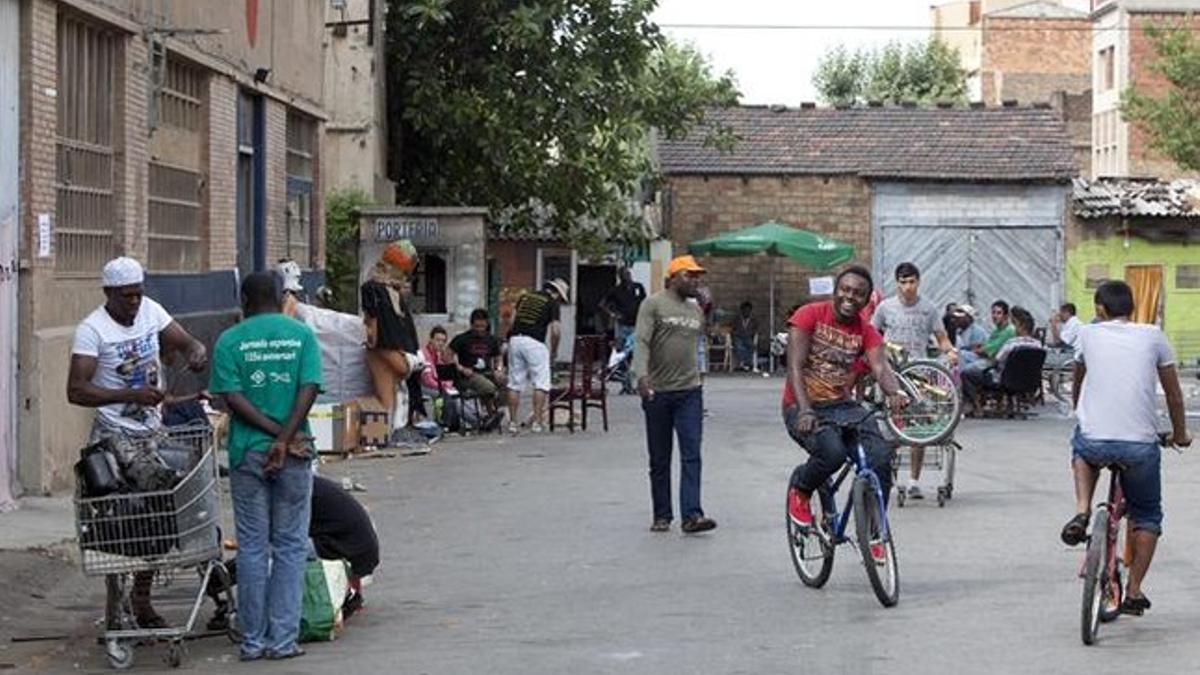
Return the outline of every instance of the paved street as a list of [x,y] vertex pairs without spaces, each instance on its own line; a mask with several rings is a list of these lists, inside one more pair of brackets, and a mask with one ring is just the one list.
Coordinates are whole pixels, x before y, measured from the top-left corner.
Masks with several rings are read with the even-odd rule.
[[[229,643],[217,638],[194,643],[186,667],[198,671],[330,672],[352,666],[356,672],[441,673],[763,673],[791,671],[864,673],[1037,672],[1168,672],[1194,668],[1200,656],[1200,565],[1191,554],[1199,547],[1200,458],[1168,452],[1164,457],[1166,533],[1146,591],[1156,604],[1146,618],[1121,620],[1102,629],[1100,647],[1084,649],[1079,640],[1079,554],[1058,542],[1058,530],[1072,509],[1065,445],[1070,422],[1052,415],[1027,421],[966,421],[958,437],[964,444],[954,500],[942,510],[931,500],[892,511],[902,583],[899,607],[887,611],[878,604],[850,547],[840,548],[832,579],[820,592],[802,587],[791,568],[783,533],[783,496],[787,475],[801,455],[784,436],[777,411],[780,379],[714,378],[708,388],[703,503],[721,527],[710,535],[651,534],[640,411],[632,397],[615,398],[612,431],[447,441],[432,456],[344,463],[326,466],[326,475],[352,475],[370,489],[363,495],[378,523],[385,560],[367,594],[368,607],[335,643],[310,645],[307,658],[284,664],[236,664]],[[105,669],[99,648],[82,642],[43,669]],[[162,668],[159,651],[140,650],[138,670]]]

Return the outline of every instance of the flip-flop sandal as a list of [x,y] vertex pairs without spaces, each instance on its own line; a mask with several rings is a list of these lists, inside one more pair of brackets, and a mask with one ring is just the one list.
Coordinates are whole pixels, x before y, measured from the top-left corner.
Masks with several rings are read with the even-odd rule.
[[1119,613],[1136,616],[1142,616],[1146,610],[1150,609],[1152,603],[1145,595],[1137,597],[1127,596],[1122,602],[1119,608]]
[[277,652],[269,651],[265,653],[265,658],[268,660],[285,660],[304,656],[307,652],[298,646],[286,652]]
[[1087,536],[1086,531],[1089,514],[1085,513],[1077,513],[1064,527],[1061,533],[1061,538],[1063,542],[1069,546],[1074,546],[1087,540]]

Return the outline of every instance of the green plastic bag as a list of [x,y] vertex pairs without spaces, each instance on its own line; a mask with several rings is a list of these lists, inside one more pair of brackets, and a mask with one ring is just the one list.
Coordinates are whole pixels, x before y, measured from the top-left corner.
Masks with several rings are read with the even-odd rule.
[[310,560],[306,563],[302,601],[302,610],[299,635],[299,642],[312,642],[329,641],[334,638],[337,610],[330,597],[323,563],[319,560]]

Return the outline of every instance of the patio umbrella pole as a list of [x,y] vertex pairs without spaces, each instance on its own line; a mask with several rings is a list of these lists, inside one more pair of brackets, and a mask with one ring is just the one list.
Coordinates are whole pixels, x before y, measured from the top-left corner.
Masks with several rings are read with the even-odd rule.
[[[768,343],[769,347],[774,336],[775,330],[775,326],[774,322],[776,318],[775,311],[775,277],[776,261],[775,256],[770,256],[769,293],[769,314],[768,337]],[[772,356],[770,365],[773,376],[774,368],[774,357]],[[769,348],[769,355],[771,353]]]

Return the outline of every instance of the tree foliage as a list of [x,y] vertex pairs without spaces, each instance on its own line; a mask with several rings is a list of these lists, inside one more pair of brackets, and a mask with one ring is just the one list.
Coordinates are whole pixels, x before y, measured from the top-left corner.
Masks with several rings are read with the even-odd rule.
[[1120,110],[1125,120],[1134,124],[1147,133],[1150,148],[1169,158],[1185,170],[1200,171],[1200,41],[1192,31],[1184,26],[1191,24],[1191,15],[1182,26],[1154,26],[1146,28],[1158,58],[1149,66],[1152,71],[1162,75],[1171,87],[1158,97],[1129,86],[1122,94]]
[[655,178],[648,143],[650,129],[670,138],[680,137],[702,118],[705,107],[736,104],[737,92],[731,74],[714,76],[706,60],[693,50],[670,43],[648,18],[657,0],[390,0],[387,25],[392,168],[400,203],[481,205],[491,208],[493,218],[517,228],[549,227],[568,241],[601,231],[609,239],[636,238],[641,231],[640,211],[630,208],[645,180]]
[[844,46],[836,46],[823,56],[813,77],[813,83],[823,103],[831,105],[855,105],[870,102],[894,103],[913,102],[917,103],[966,102],[965,72],[961,68],[957,51],[935,37],[925,41],[904,45],[893,41],[877,51],[861,49],[849,53]]
[[326,286],[333,291],[333,308],[339,311],[357,313],[359,265],[358,258],[358,245],[359,239],[357,209],[371,203],[370,196],[360,190],[351,189],[334,191],[325,196],[326,225]]

